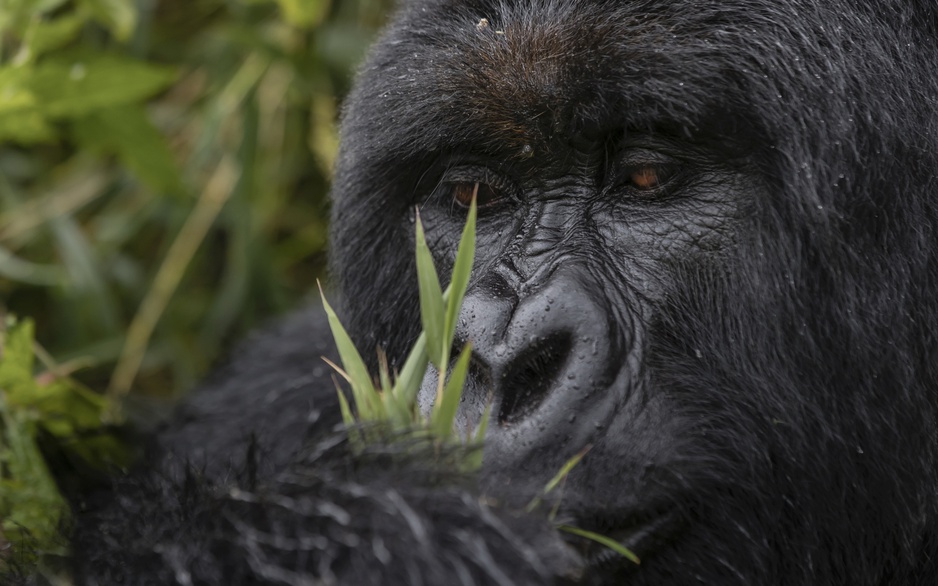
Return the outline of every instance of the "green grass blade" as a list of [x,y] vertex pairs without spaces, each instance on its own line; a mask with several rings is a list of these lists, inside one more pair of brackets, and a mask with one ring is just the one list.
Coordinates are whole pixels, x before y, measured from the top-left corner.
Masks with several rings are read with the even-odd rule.
[[387,409],[381,392],[372,385],[369,390],[368,388],[362,390],[362,393],[370,403],[369,407],[371,412],[373,421],[381,422],[390,421],[389,414]]
[[589,450],[591,446],[587,446],[587,447],[571,458],[566,462],[558,472],[546,485],[542,494],[548,494],[554,490],[567,476],[574,467],[579,463]]
[[380,400],[374,388],[370,375],[366,366],[350,337],[342,325],[336,313],[326,299],[320,285],[320,292],[324,308],[327,314],[330,327],[340,355],[344,370],[351,381],[353,396],[359,416],[362,420],[371,420],[381,412],[375,407],[380,405]]
[[480,469],[482,465],[483,455],[482,444],[486,434],[489,421],[491,415],[492,403],[489,401],[473,434],[471,440],[471,444],[475,447],[473,451],[467,455],[467,466],[470,471],[476,471]]
[[427,338],[425,333],[421,333],[406,360],[394,385],[393,393],[399,403],[407,408],[408,412],[412,411],[420,388],[426,372],[429,361],[427,351]]
[[463,349],[454,367],[446,384],[441,401],[434,406],[433,415],[431,421],[431,426],[436,432],[438,437],[448,439],[454,436],[453,426],[463,390],[471,355],[471,345],[467,344]]
[[472,437],[472,443],[477,444],[482,444],[486,435],[491,413],[492,405],[491,401],[488,402],[476,429]]
[[336,386],[343,422],[347,429],[349,440],[354,450],[359,451],[364,449],[364,439],[361,434],[354,416],[344,393],[341,388],[337,379],[333,375],[333,380]]
[[611,549],[636,564],[641,564],[640,559],[635,554],[618,542],[608,537],[596,533],[571,526],[565,525],[559,525],[557,529],[594,541]]
[[390,391],[393,387],[391,379],[387,357],[383,350],[379,350],[379,384],[382,391]]
[[448,348],[444,348],[444,311],[442,298],[443,294],[430,250],[426,242],[424,230],[418,212],[416,222],[416,258],[422,325],[427,337],[427,352],[432,363],[441,371],[446,367],[443,363],[447,358]]
[[392,430],[401,431],[409,429],[412,425],[410,413],[404,404],[399,401],[392,393],[386,391],[381,393],[384,411],[387,414],[386,419],[390,422]]
[[459,313],[468,284],[475,256],[475,235],[477,211],[475,198],[473,198],[466,224],[463,230],[454,265],[446,303],[446,311],[444,323],[444,339],[448,347],[452,344]]
[[349,404],[337,380],[333,377],[336,387],[337,394],[339,401],[343,422],[348,427],[354,426],[356,422]]
[[382,400],[384,411],[386,412],[388,421],[390,422],[393,430],[405,430],[411,426],[411,419],[409,413],[405,407],[398,401],[394,395],[387,391],[382,391],[380,394]]

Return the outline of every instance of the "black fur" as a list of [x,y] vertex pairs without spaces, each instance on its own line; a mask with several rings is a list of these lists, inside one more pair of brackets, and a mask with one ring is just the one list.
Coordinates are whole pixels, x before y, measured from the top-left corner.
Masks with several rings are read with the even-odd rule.
[[[350,459],[329,430],[337,420],[334,389],[317,357],[328,334],[314,312],[249,345],[193,399],[164,435],[153,468],[120,484],[115,495],[89,501],[75,539],[80,584],[110,584],[121,574],[129,584],[299,584],[314,577],[344,583],[541,583],[555,581],[644,584],[910,585],[938,583],[938,80],[938,9],[931,0],[414,0],[404,5],[365,65],[345,113],[334,195],[332,260],[347,303],[343,315],[366,355],[380,345],[397,364],[416,336],[419,320],[413,262],[412,207],[421,204],[432,249],[443,268],[450,266],[461,219],[448,185],[500,176],[518,191],[479,217],[479,255],[459,337],[477,343],[477,359],[463,416],[470,420],[494,383],[497,407],[481,486],[424,472],[421,460]],[[634,545],[644,560],[639,567],[575,540],[567,551],[542,517],[512,515],[565,459],[588,444],[593,448],[567,480],[560,518]],[[676,178],[652,202],[612,181],[621,152],[632,153],[632,136],[677,162]],[[503,327],[550,340],[507,349],[520,355],[501,372],[485,345],[502,340],[481,326],[506,302],[514,308],[540,303],[566,317]],[[597,369],[581,389],[557,373],[579,374],[583,364]],[[550,274],[529,287],[510,280],[548,265]],[[599,356],[564,354],[595,334]],[[467,162],[489,169],[479,176],[452,176]],[[565,406],[562,413],[542,412],[549,399]],[[547,207],[534,221],[524,214],[536,204]],[[528,387],[549,389],[536,399],[524,398]],[[479,491],[497,497],[503,506],[477,500]],[[523,381],[525,389],[503,388],[498,380]]]

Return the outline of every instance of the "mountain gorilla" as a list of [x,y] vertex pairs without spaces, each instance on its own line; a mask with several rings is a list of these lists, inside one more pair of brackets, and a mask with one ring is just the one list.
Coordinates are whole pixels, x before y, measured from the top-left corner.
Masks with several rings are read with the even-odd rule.
[[[192,400],[160,438],[156,463],[116,485],[117,493],[88,497],[75,536],[77,573],[84,584],[366,584],[622,583],[637,585],[901,585],[938,583],[938,10],[932,0],[413,0],[405,2],[364,66],[345,110],[334,197],[331,249],[335,276],[346,299],[343,317],[366,356],[381,347],[398,366],[420,327],[414,263],[414,209],[419,208],[437,264],[448,275],[471,196],[478,194],[478,253],[456,338],[473,343],[472,370],[459,418],[472,426],[492,402],[481,480],[445,474],[427,464],[419,448],[377,447],[355,459],[344,446],[328,370],[318,361],[328,338],[319,312],[310,310],[251,343]],[[642,557],[637,566],[610,550],[555,531],[544,512],[517,513],[565,461],[590,446],[557,498],[558,520],[616,539]]]

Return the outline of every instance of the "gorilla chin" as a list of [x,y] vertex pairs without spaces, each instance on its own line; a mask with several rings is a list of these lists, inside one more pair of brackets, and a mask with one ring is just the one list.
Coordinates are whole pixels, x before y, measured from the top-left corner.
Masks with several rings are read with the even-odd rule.
[[[451,270],[472,195],[479,205],[476,259],[454,346],[472,342],[472,366],[457,421],[472,428],[492,405],[480,479],[426,475],[419,458],[354,460],[331,429],[339,412],[327,373],[312,366],[327,334],[318,311],[307,311],[254,341],[196,394],[159,436],[152,461],[79,514],[75,561],[82,584],[106,584],[108,576],[165,576],[170,584],[424,583],[428,584],[831,585],[938,585],[938,145],[938,6],[929,0],[411,0],[404,3],[362,68],[343,115],[341,149],[333,193],[332,274],[345,296],[342,317],[366,357],[380,346],[399,368],[420,324],[413,254],[414,208],[419,208],[434,259],[445,277]],[[557,534],[543,513],[517,514],[571,456],[588,450],[554,501],[559,521],[620,541],[642,557],[640,566],[579,537]],[[435,394],[436,373],[428,373],[418,403],[429,410]],[[181,521],[187,529],[167,544],[166,525]],[[145,509],[153,520],[145,529],[128,522]],[[231,503],[232,489],[254,500]],[[289,496],[293,515],[280,514]]]

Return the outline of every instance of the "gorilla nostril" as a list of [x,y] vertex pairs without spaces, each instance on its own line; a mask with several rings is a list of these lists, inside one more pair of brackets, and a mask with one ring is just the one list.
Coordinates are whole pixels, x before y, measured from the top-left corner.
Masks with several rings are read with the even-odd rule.
[[556,379],[563,369],[572,346],[571,337],[566,334],[560,334],[531,345],[516,358],[505,373],[499,385],[501,401],[498,417],[498,423],[503,425],[516,423],[535,410],[551,389],[556,386]]

